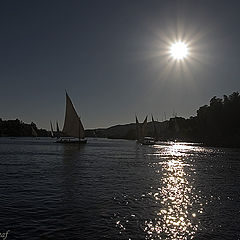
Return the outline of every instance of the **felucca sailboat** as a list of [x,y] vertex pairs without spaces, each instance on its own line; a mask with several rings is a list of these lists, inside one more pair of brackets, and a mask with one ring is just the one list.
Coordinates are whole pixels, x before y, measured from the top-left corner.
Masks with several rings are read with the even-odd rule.
[[65,118],[62,134],[64,137],[59,138],[59,140],[57,140],[57,143],[75,143],[82,144],[87,142],[86,138],[85,140],[85,135],[84,128],[80,119],[76,111],[70,98],[66,91],[66,105]]
[[147,117],[148,117],[147,115],[143,123],[140,124],[137,118],[137,115],[136,117],[136,132],[137,142],[142,144],[143,145],[154,145],[155,143],[155,139],[151,137],[147,137],[146,135],[147,121]]
[[50,127],[51,133],[51,137],[54,138],[55,136],[53,129],[52,122],[50,120]]

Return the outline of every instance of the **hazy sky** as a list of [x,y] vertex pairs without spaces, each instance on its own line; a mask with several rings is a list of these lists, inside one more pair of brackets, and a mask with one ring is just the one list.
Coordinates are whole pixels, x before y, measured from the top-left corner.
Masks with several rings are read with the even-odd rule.
[[[7,0],[0,2],[0,80],[1,84],[0,93],[0,116],[4,119],[13,119],[18,118],[28,123],[32,121],[36,123],[38,127],[49,128],[49,121],[59,121],[61,128],[63,123],[65,108],[65,90],[66,88],[86,128],[105,127],[113,125],[134,122],[135,113],[139,116],[141,122],[146,114],[152,114],[160,120],[164,117],[164,111],[168,119],[175,111],[178,116],[188,117],[196,114],[196,110],[201,106],[208,103],[211,97],[239,91],[240,85],[240,4],[236,1],[210,1],[136,0],[110,0],[42,1]],[[185,41],[189,46],[191,55],[185,62],[177,62],[169,58],[168,50],[171,43],[177,39]]]

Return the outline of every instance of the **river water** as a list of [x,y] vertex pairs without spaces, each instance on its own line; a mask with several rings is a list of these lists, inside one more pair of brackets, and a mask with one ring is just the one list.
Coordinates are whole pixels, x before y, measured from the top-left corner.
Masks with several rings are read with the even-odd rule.
[[240,149],[208,148],[186,143],[169,142],[151,146],[140,146],[135,141],[96,139],[89,139],[85,146],[69,145],[58,144],[47,138],[38,139],[26,138],[0,138],[0,234],[8,232],[7,239],[40,239],[44,240],[61,239],[127,239],[173,239],[177,240],[181,239],[227,239],[231,240],[240,239]]

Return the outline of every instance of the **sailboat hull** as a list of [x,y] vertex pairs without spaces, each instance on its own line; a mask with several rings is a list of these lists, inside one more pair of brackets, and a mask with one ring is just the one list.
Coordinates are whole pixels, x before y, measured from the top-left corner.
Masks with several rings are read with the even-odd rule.
[[146,137],[140,140],[137,140],[137,142],[143,145],[155,145],[156,144],[156,140],[154,138],[148,137]]
[[83,139],[71,138],[61,138],[57,140],[56,143],[67,144],[85,144],[87,143],[87,139]]

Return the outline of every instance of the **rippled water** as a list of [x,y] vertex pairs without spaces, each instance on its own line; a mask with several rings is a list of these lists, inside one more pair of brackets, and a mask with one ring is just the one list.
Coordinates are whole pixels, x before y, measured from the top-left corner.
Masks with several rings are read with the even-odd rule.
[[51,139],[36,139],[24,138],[14,139],[0,138],[0,234],[10,230],[6,239],[133,239],[231,239],[240,239],[240,150],[234,149],[206,148],[184,143],[171,143],[152,146],[141,146],[132,141],[97,139],[89,139],[89,143],[84,146],[64,145],[54,143]]

